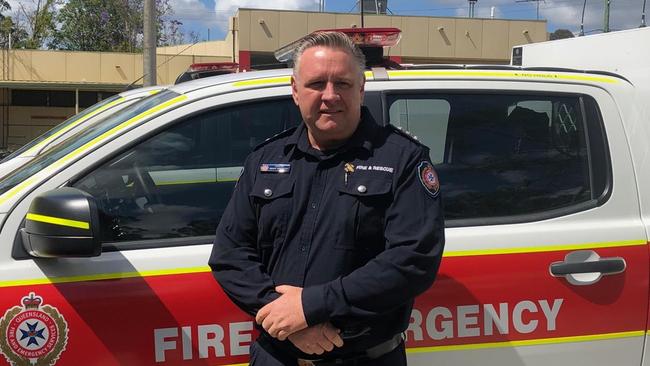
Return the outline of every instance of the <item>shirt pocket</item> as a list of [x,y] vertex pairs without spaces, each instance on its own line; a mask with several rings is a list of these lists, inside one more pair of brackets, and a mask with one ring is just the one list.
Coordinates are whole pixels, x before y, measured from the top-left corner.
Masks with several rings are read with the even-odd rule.
[[268,247],[272,245],[278,245],[283,242],[286,234],[293,194],[294,180],[287,176],[274,176],[272,177],[258,177],[250,194],[255,205],[258,229],[258,241],[261,247]]
[[339,197],[342,201],[344,207],[339,211],[338,236],[334,248],[354,251],[357,252],[357,259],[364,262],[374,257],[385,248],[384,227],[384,221],[386,209],[392,200],[392,179],[388,177],[356,176],[352,174],[347,183],[343,183],[338,186]]

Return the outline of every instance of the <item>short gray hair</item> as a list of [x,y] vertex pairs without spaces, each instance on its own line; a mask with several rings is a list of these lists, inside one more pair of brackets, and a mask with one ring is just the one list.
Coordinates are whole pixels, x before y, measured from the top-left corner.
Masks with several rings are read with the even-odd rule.
[[293,55],[293,68],[294,76],[297,76],[300,58],[307,49],[320,46],[341,50],[351,55],[358,67],[360,75],[363,78],[366,61],[364,55],[357,45],[345,33],[334,31],[324,31],[310,34],[304,38],[304,39]]

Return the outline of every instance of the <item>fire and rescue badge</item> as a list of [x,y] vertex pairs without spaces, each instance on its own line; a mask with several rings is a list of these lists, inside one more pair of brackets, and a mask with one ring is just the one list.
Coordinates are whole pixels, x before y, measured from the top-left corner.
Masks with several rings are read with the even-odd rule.
[[16,306],[6,311],[4,315],[0,320],[0,351],[12,366],[47,366],[54,365],[67,345],[68,335],[67,322],[55,307],[43,304],[43,298],[30,291],[28,296],[23,297],[21,301],[22,306]]
[[417,170],[417,174],[421,183],[429,194],[430,194],[434,197],[438,196],[440,189],[440,183],[437,174],[434,169],[432,165],[427,161],[422,161],[418,166]]

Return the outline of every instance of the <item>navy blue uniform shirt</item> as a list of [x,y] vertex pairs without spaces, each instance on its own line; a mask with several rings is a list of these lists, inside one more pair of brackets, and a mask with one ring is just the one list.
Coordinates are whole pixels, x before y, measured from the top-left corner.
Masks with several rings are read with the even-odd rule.
[[[209,263],[215,277],[229,297],[241,308],[252,315],[280,295],[273,290],[278,284],[303,287],[302,302],[307,324],[314,325],[328,321],[343,331],[365,331],[362,336],[345,340],[342,348],[333,350],[330,355],[345,355],[360,351],[384,341],[407,328],[414,298],[432,284],[439,266],[444,246],[444,227],[437,177],[430,163],[429,149],[390,126],[379,126],[364,109],[359,127],[345,145],[335,151],[319,151],[309,145],[305,124],[280,134],[258,147],[247,159],[241,176],[219,225]],[[278,347],[297,353],[290,341],[270,340]]]

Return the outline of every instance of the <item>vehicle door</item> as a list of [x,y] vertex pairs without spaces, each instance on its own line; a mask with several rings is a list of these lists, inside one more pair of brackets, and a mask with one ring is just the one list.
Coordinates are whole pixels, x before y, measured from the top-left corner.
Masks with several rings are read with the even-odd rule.
[[600,88],[572,84],[483,81],[402,81],[385,95],[390,123],[400,126],[431,148],[431,157],[439,174],[446,219],[446,248],[439,274],[433,287],[417,299],[407,334],[409,365],[566,365],[640,365],[647,315],[648,281],[648,249],[639,209],[633,169],[619,114],[611,96]]
[[[3,259],[0,271],[0,331],[1,364],[27,364],[29,358],[42,365],[54,362],[61,365],[155,365],[159,364],[228,365],[247,362],[249,345],[253,337],[253,323],[220,290],[207,265],[216,226],[241,171],[244,159],[254,146],[301,121],[299,113],[290,96],[290,87],[284,86],[194,99],[127,132],[95,150],[41,184],[19,202],[8,215],[0,233]],[[76,188],[92,196],[98,210],[102,251],[100,256],[89,258],[32,258],[25,252],[20,233],[33,198],[63,186]],[[53,225],[72,225],[78,223],[52,217],[30,218],[36,220],[47,219]]]

